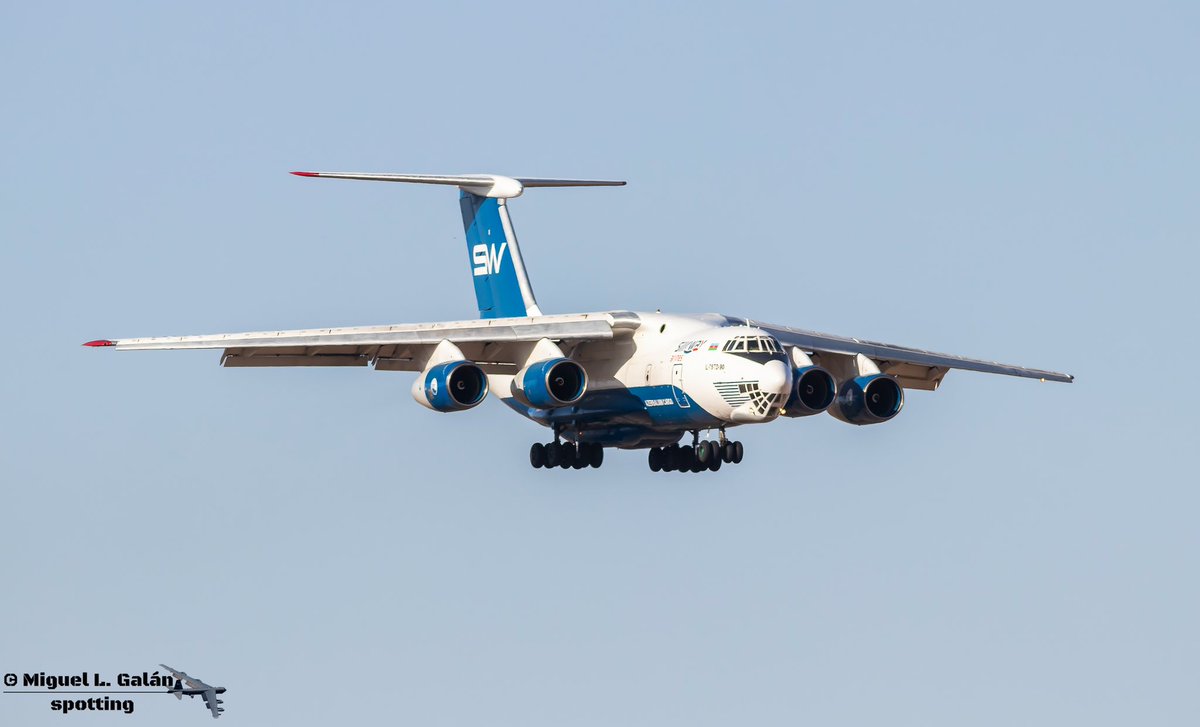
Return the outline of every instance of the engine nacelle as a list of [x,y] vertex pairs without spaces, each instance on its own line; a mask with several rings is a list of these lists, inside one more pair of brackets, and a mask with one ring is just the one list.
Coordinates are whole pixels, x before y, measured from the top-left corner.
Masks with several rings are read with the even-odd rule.
[[487,376],[477,364],[464,360],[458,360],[435,365],[419,375],[412,388],[413,397],[421,405],[438,412],[448,412],[465,410],[475,407],[485,399],[489,390]]
[[526,405],[538,408],[552,408],[569,405],[578,401],[584,395],[587,385],[587,373],[580,364],[568,358],[553,358],[530,364],[516,375],[512,381],[511,390],[513,396]]
[[865,425],[885,422],[893,418],[903,407],[904,400],[903,389],[895,379],[884,374],[869,374],[849,379],[843,382],[838,393],[835,405],[830,409],[830,413],[841,421],[858,425]]
[[789,417],[801,417],[814,415],[825,411],[833,402],[837,395],[837,387],[833,376],[823,368],[816,366],[809,366],[793,370],[793,384],[791,394],[780,414]]

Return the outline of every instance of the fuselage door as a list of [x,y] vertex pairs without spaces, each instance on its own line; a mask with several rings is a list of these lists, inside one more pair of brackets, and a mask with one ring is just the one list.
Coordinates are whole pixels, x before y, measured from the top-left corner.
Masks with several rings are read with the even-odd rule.
[[672,368],[672,389],[675,400],[679,407],[684,408],[690,408],[690,402],[686,394],[683,389],[683,367],[682,363],[675,363]]

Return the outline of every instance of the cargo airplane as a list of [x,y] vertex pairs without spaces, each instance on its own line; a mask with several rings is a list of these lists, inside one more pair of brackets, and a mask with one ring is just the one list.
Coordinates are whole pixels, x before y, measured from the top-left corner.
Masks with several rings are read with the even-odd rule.
[[417,372],[411,395],[419,405],[440,413],[473,409],[492,393],[515,412],[551,430],[552,440],[533,444],[528,457],[533,468],[601,467],[605,449],[646,450],[651,471],[714,471],[743,459],[743,444],[726,437],[728,428],[824,414],[856,426],[889,422],[901,412],[907,390],[936,390],[950,370],[956,369],[1060,382],[1073,381],[1070,375],[821,333],[722,314],[685,315],[622,311],[544,315],[535,298],[509,214],[509,202],[528,189],[550,187],[621,186],[626,182],[509,177],[483,174],[441,175],[294,172],[297,176],[457,186],[479,319],[463,321],[91,341],[84,345],[122,350],[222,349],[221,363],[226,367],[371,366],[376,370]]

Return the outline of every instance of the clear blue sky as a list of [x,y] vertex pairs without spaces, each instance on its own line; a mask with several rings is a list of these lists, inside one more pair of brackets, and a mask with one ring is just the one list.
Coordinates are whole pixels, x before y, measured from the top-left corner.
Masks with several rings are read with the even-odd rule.
[[[226,724],[589,725],[1110,725],[1192,723],[1196,718],[1200,608],[1195,361],[1200,97],[1194,3],[854,4],[579,4],[7,3],[1,9],[0,299],[6,345],[0,360],[0,671],[142,671],[162,661],[228,687]],[[120,354],[79,348],[89,338],[463,319],[475,312],[453,191],[298,179],[292,168],[628,178],[626,189],[531,191],[512,206],[538,299],[547,312],[614,309],[715,311],[1075,373],[1071,386],[953,372],[937,394],[916,392],[892,424],[855,429],[825,416],[742,430],[747,461],[716,476],[651,475],[641,454],[615,454],[598,472],[532,472],[526,448],[545,434],[492,401],[469,414],[433,415],[409,399],[410,375],[356,370],[221,370],[216,352]],[[208,724],[200,704],[147,695],[132,716],[72,715],[73,723]],[[42,699],[2,696],[4,725],[62,724]]]

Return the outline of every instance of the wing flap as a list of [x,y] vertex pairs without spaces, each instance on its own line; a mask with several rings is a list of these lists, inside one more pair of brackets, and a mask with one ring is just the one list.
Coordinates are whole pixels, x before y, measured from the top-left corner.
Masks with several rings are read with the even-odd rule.
[[949,370],[947,367],[931,366],[923,366],[905,362],[885,361],[883,362],[876,362],[882,372],[896,378],[903,388],[933,391],[939,387],[944,377]]
[[225,349],[222,359],[222,366],[232,368],[281,367],[363,367],[369,365],[370,359],[366,354],[316,354],[312,355],[300,354],[243,353],[245,349]]

